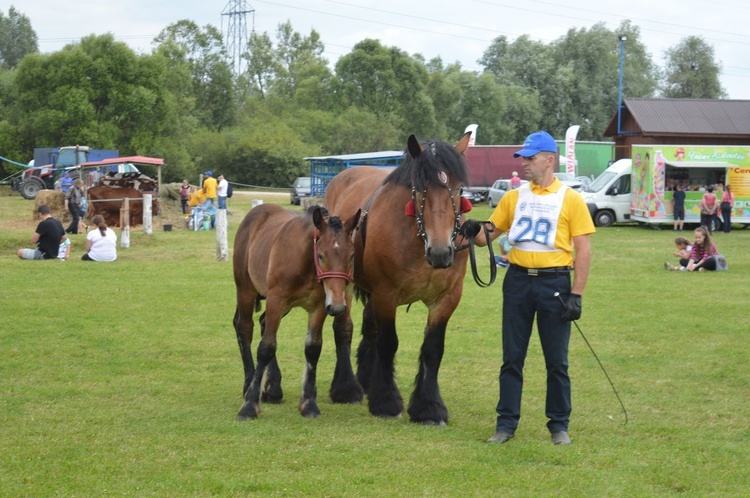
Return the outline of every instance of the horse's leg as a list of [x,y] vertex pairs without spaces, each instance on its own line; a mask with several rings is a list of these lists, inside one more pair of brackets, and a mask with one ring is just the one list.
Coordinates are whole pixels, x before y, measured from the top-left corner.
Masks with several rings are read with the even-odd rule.
[[263,377],[263,373],[275,357],[277,344],[276,339],[276,335],[282,314],[279,309],[278,300],[269,296],[266,305],[266,324],[265,331],[260,339],[257,351],[257,363],[255,372],[251,382],[245,394],[245,401],[238,415],[238,420],[245,420],[249,418],[257,418],[259,413],[260,403],[261,384]]
[[299,407],[300,414],[309,418],[314,418],[320,415],[320,411],[317,402],[317,388],[316,384],[317,366],[322,347],[322,329],[326,315],[324,308],[320,307],[308,315],[308,331],[306,336],[304,349],[306,361],[306,365]]
[[438,374],[444,351],[445,336],[448,320],[460,300],[461,289],[445,298],[436,308],[431,307],[428,316],[428,320],[420,353],[418,373],[415,378],[415,388],[410,399],[408,413],[411,421],[432,425],[445,425],[448,421],[448,411],[441,397],[438,382]]
[[[261,391],[261,401],[276,404],[281,403],[283,398],[283,391],[281,385],[282,377],[278,363],[275,355],[266,369],[265,375],[263,379]],[[265,332],[266,325],[265,312],[259,318],[261,330],[261,338]]]
[[237,293],[237,306],[233,321],[244,370],[244,381],[242,393],[244,397],[256,370],[255,369],[251,347],[254,326],[253,319],[253,313],[255,297],[254,292],[245,290]]
[[369,410],[371,414],[383,417],[400,417],[404,407],[402,398],[394,379],[394,362],[395,354],[398,348],[398,339],[395,326],[395,306],[388,306],[385,312],[377,308],[378,302],[373,302],[373,311],[377,328],[376,344],[377,348],[377,358],[373,365],[373,369],[370,387],[368,393]]
[[377,333],[377,329],[372,309],[372,302],[370,298],[365,304],[362,317],[362,322],[361,331],[362,337],[357,350],[357,379],[362,388],[365,393],[369,392],[370,385],[373,373],[374,364],[377,360],[377,350],[376,345]]
[[334,374],[329,393],[331,400],[335,403],[358,403],[362,401],[364,392],[360,384],[355,377],[352,367],[351,360],[351,346],[353,326],[350,313],[351,307],[351,300],[349,299],[347,305],[347,311],[341,315],[334,318],[333,327],[336,346],[336,351],[337,359]]
[[410,399],[408,413],[411,421],[423,423],[429,425],[445,425],[448,420],[448,413],[440,394],[438,383],[438,373],[444,350],[444,342],[447,323],[443,322],[425,328],[425,337],[420,352],[418,373],[415,378],[415,388]]

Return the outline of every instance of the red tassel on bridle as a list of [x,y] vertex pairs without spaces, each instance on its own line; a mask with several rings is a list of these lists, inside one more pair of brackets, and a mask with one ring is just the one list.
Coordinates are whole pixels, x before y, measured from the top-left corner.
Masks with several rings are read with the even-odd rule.
[[467,213],[473,209],[473,205],[471,203],[467,198],[463,197],[461,197],[461,210],[463,213]]
[[405,215],[407,216],[416,217],[415,205],[414,200],[411,200],[406,204],[405,209]]

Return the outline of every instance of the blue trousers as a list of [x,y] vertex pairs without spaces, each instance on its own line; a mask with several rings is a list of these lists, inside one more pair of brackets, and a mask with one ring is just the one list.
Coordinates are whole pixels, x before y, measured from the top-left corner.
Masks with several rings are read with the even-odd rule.
[[571,286],[569,273],[550,275],[530,276],[523,272],[509,268],[503,283],[503,312],[502,331],[503,361],[499,376],[500,396],[497,408],[497,429],[512,434],[517,428],[520,420],[523,383],[523,370],[535,316],[546,367],[547,375],[546,414],[549,419],[547,426],[550,432],[567,431],[571,409],[571,385],[568,373],[568,352],[571,324],[560,319],[564,306],[554,294],[558,291],[564,302],[569,297]]

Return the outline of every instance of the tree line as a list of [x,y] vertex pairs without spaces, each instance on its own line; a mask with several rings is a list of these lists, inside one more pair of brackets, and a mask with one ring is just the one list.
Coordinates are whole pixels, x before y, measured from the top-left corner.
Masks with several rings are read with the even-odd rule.
[[[456,141],[470,122],[479,124],[477,144],[520,144],[529,132],[544,128],[560,139],[569,125],[580,124],[579,140],[604,140],[603,131],[617,108],[620,43],[618,35],[628,35],[623,74],[624,97],[725,98],[719,79],[720,66],[714,61],[713,48],[700,37],[689,36],[666,52],[667,66],[657,67],[641,40],[639,28],[626,20],[613,32],[600,23],[587,28],[573,28],[552,43],[538,42],[525,35],[511,41],[502,35],[492,41],[478,62],[482,71],[466,71],[458,64],[406,52],[373,39],[363,39],[331,66],[323,56],[324,45],[315,29],[306,35],[296,32],[290,22],[281,23],[273,37],[267,33],[252,33],[243,56],[248,69],[235,76],[219,29],[184,19],[168,26],[154,39],[152,53],[138,54],[111,34],[87,36],[54,53],[39,53],[37,36],[27,17],[11,6],[7,15],[0,11],[0,156],[26,163],[35,148],[80,144],[103,149],[119,149],[121,155],[148,155],[166,158],[165,181],[196,180],[199,172],[210,169],[224,173],[232,181],[253,185],[288,186],[293,178],[309,172],[305,157],[403,148],[407,135]],[[2,162],[3,178],[18,168]]]

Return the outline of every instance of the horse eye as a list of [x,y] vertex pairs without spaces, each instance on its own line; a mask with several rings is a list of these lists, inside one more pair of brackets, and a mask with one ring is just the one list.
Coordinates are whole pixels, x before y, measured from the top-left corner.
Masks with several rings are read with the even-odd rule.
[[322,254],[318,254],[318,259],[320,263],[321,261],[321,264],[324,260],[324,258]]

